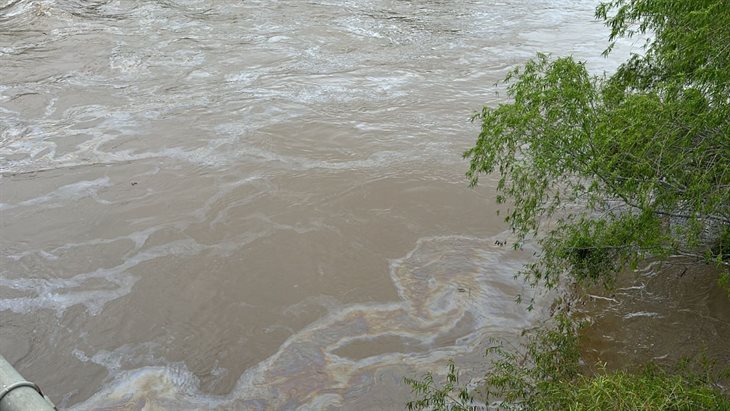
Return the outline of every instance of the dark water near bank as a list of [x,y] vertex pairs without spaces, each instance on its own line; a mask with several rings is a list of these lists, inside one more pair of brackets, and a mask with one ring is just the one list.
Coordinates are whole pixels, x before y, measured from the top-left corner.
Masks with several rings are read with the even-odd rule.
[[479,190],[466,189],[461,152],[473,142],[477,131],[467,118],[483,104],[502,100],[492,87],[509,69],[540,50],[586,58],[594,73],[613,68],[622,57],[599,58],[607,32],[592,20],[594,1],[535,0],[483,1],[195,1],[52,1],[0,0],[0,352],[64,408],[129,410],[186,409],[401,409],[407,391],[401,376],[439,368],[451,357],[473,372],[488,337],[511,338],[540,319],[546,307],[530,313],[511,302],[523,287],[512,275],[531,254],[494,246],[495,239],[505,240],[505,227],[494,212],[494,182],[485,178]]
[[[587,304],[577,307],[591,323],[583,337],[584,359],[589,370],[598,370],[603,363],[608,370],[621,369],[637,370],[649,362],[670,368],[688,360],[693,367],[700,366],[704,362],[711,364],[715,371],[722,372],[730,365],[730,292],[718,284],[718,271],[711,266],[683,259],[671,259],[665,264],[654,263],[635,272],[621,274],[615,288],[609,291],[597,290],[583,297]],[[722,384],[730,383],[730,378],[724,378]],[[724,386],[725,393],[730,392],[730,386]]]

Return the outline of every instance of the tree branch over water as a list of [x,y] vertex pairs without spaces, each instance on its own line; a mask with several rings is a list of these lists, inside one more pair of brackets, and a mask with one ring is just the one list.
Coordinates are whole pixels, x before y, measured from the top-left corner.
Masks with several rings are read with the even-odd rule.
[[[730,257],[730,71],[730,4],[725,0],[678,1],[642,0],[616,0],[599,5],[597,15],[611,30],[609,53],[618,38],[639,35],[651,36],[642,55],[635,54],[611,76],[590,76],[584,64],[569,57],[553,59],[543,54],[512,71],[506,79],[511,102],[484,109],[474,117],[481,122],[481,132],[474,147],[466,151],[465,157],[471,161],[467,175],[474,186],[482,174],[496,173],[500,176],[497,202],[512,204],[506,219],[520,239],[537,238],[543,248],[540,261],[524,270],[530,280],[553,286],[564,272],[577,279],[609,282],[615,272],[633,265],[648,255],[661,258],[687,252],[723,267]],[[541,221],[559,214],[558,223],[547,232],[540,231]],[[566,204],[582,204],[582,209],[565,212]],[[608,206],[617,199],[627,207]]]

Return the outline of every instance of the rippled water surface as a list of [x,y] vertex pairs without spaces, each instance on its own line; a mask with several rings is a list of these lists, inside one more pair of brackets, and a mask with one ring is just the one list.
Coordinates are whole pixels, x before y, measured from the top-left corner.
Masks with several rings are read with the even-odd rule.
[[63,408],[119,410],[239,409],[244,410],[401,409],[407,392],[401,377],[440,367],[451,357],[473,370],[488,337],[512,337],[542,316],[511,303],[522,287],[512,276],[531,254],[493,245],[506,237],[501,219],[494,214],[493,182],[485,178],[479,191],[466,189],[461,152],[474,141],[477,131],[467,118],[483,104],[501,101],[493,86],[511,67],[541,50],[587,58],[592,71],[608,70],[616,60],[599,58],[607,32],[592,19],[595,0],[510,0],[206,1],[186,0],[0,1],[0,351]]

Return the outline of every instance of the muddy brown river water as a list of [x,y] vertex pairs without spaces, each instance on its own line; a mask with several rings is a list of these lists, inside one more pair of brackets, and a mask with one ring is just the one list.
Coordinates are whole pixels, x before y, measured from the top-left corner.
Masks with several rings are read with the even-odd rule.
[[440,368],[452,357],[469,372],[478,373],[482,349],[488,338],[511,338],[543,317],[547,303],[530,312],[512,302],[517,294],[527,292],[513,275],[531,254],[496,246],[506,228],[495,212],[493,181],[486,177],[478,190],[467,189],[461,152],[474,141],[478,129],[467,120],[474,110],[502,99],[493,86],[511,67],[542,51],[578,56],[596,73],[613,68],[622,57],[600,58],[607,31],[592,19],[595,0],[475,0],[205,1],[201,0],[111,1],[0,0],[0,352],[30,379],[40,384],[61,409],[148,410],[232,409],[237,410],[401,410],[408,393],[401,377]]

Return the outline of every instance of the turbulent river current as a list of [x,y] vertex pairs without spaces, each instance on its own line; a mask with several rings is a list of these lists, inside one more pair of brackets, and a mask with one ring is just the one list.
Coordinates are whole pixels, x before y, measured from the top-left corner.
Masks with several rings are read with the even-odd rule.
[[490,338],[511,338],[535,324],[548,308],[539,298],[533,312],[513,302],[519,293],[531,293],[512,277],[532,253],[494,244],[508,239],[502,219],[495,214],[494,181],[486,177],[476,191],[467,188],[461,154],[474,141],[479,129],[468,120],[475,109],[504,100],[495,85],[510,69],[540,51],[583,58],[596,74],[615,67],[618,57],[600,58],[608,31],[592,19],[596,1],[580,0],[339,0],[335,1],[71,0],[0,0],[0,352],[29,379],[38,383],[62,410],[169,410],[400,410],[409,393],[401,378],[440,369],[452,358],[468,373],[478,373],[484,347]]

